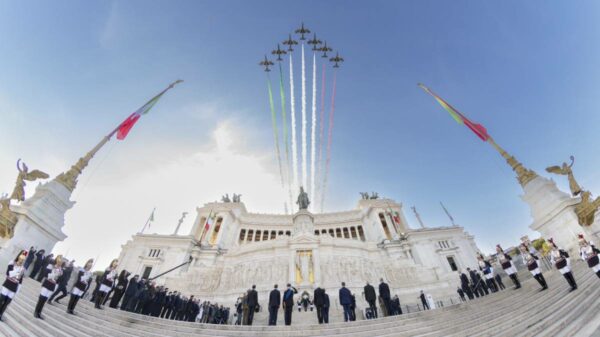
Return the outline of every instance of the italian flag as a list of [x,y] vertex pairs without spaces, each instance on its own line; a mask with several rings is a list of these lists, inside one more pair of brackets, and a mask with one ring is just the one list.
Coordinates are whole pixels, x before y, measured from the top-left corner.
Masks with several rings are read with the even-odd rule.
[[418,86],[422,88],[426,92],[435,98],[438,103],[445,109],[449,112],[451,116],[457,123],[465,125],[479,137],[482,141],[488,141],[491,137],[489,136],[485,127],[480,124],[473,122],[432,91],[424,85],[419,83]]
[[120,124],[116,131],[118,140],[124,140],[130,131],[142,115],[146,114],[158,101],[162,96],[165,93],[183,80],[177,80],[169,85],[169,86],[160,93],[151,99],[145,104],[133,113],[125,120]]
[[204,229],[205,233],[209,230],[210,226],[214,223],[214,220],[216,216],[216,214],[214,215],[213,216],[212,209],[205,223]]

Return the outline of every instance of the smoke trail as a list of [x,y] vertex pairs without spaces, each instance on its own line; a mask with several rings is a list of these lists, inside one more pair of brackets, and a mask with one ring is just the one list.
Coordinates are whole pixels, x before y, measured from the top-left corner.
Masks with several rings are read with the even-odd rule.
[[301,105],[302,123],[301,130],[302,134],[301,135],[302,147],[301,151],[302,157],[302,185],[306,190],[307,186],[307,156],[306,129],[307,125],[306,110],[306,86],[305,63],[305,59],[304,44],[302,44],[302,62],[301,73],[302,79],[301,88],[302,100]]
[[[293,64],[292,56],[290,53],[290,59],[289,63],[290,69],[290,107],[291,114],[290,118],[291,120],[291,145],[292,149],[293,183],[293,188],[295,192],[297,192],[298,186],[298,167],[297,148],[296,139],[297,141],[296,130],[295,102],[294,89]],[[293,202],[292,204],[292,210],[293,208]]]
[[331,102],[330,112],[329,116],[328,135],[327,147],[326,162],[325,172],[323,186],[321,202],[321,213],[323,210],[325,195],[327,190],[328,176],[330,167],[331,151],[332,133],[334,117],[335,103],[336,89],[336,85],[337,71],[334,71],[333,80],[333,84]]
[[269,100],[271,112],[272,122],[273,131],[275,140],[276,152],[278,163],[280,174],[282,188],[284,188],[284,182],[282,166],[281,160],[281,156],[279,143],[277,123],[276,119],[276,115],[273,98],[271,83],[270,77],[267,77],[268,79],[267,83],[268,85]]
[[[292,195],[291,175],[292,175],[290,163],[289,148],[289,141],[288,134],[286,110],[285,106],[286,102],[285,96],[283,72],[281,62],[279,62],[280,83],[280,92],[282,115],[283,137],[285,144],[285,163],[284,167],[286,180],[288,187],[288,191],[290,199],[290,205],[293,200]],[[286,215],[288,209],[286,205]]]
[[[319,132],[319,139],[318,168],[317,172],[319,177],[323,175],[322,159],[323,141],[324,134],[325,102],[325,74],[326,64],[322,64],[321,99],[320,115]],[[322,182],[320,178],[318,183],[319,183],[317,196],[322,197],[319,195],[322,190]]]
[[[312,85],[312,112],[311,117],[312,121],[311,130],[311,163],[310,174],[311,178],[310,183],[310,200],[314,201],[315,189],[315,166],[316,160],[315,156],[316,152],[316,120],[317,122],[316,113],[316,96],[317,92],[316,81],[316,53],[313,52],[313,62]],[[310,208],[315,208],[314,206]]]

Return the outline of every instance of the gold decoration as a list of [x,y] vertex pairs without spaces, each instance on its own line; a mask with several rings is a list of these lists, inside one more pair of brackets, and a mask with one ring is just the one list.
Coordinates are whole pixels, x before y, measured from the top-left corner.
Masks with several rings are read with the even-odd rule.
[[25,201],[25,193],[24,188],[26,185],[25,181],[34,181],[40,179],[45,179],[49,177],[49,175],[39,170],[35,170],[29,171],[29,169],[25,163],[21,163],[20,158],[17,162],[17,168],[19,172],[13,191],[9,199],[20,201]]
[[108,136],[104,137],[101,142],[97,144],[94,148],[83,157],[78,160],[69,170],[58,175],[55,180],[65,186],[68,190],[72,192],[76,188],[79,176],[82,172],[85,167],[89,164],[89,162],[100,149],[107,143],[114,132]]
[[570,156],[571,164],[569,165],[565,162],[562,163],[562,167],[560,166],[551,166],[546,168],[547,172],[556,174],[561,175],[567,175],[572,196],[576,196],[582,192],[582,190],[580,186],[575,179],[573,174],[572,167],[574,163],[574,156]]
[[593,224],[595,216],[595,214],[600,207],[600,197],[596,197],[596,199],[591,202],[591,193],[588,191],[581,191],[581,202],[575,206],[575,211],[578,217],[578,221],[581,226],[589,226]]
[[14,233],[14,229],[18,219],[16,215],[10,208],[10,201],[11,199],[7,197],[0,198],[0,237],[9,239],[13,237]]
[[517,179],[522,187],[524,187],[532,180],[538,176],[536,172],[525,167],[518,161],[514,157],[510,155],[503,149],[499,145],[495,143],[491,137],[487,140],[502,156],[511,167],[517,175]]

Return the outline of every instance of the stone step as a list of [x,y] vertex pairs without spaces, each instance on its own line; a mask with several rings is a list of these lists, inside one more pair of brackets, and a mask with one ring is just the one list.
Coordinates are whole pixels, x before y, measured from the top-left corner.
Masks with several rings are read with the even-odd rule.
[[[565,296],[566,282],[557,271],[544,272],[551,289],[542,293],[536,293],[539,286],[535,280],[526,280],[521,290],[508,289],[476,300],[429,311],[412,313],[399,316],[345,323],[331,323],[327,325],[279,326],[272,327],[261,325],[249,326],[214,325],[174,321],[140,315],[109,308],[97,311],[89,301],[81,300],[76,309],[76,317],[66,314],[66,305],[46,305],[43,315],[47,318],[42,321],[33,318],[33,311],[39,292],[40,284],[31,280],[25,280],[21,290],[4,315],[6,324],[0,323],[0,333],[7,336],[57,336],[61,337],[80,336],[109,336],[122,337],[145,336],[226,336],[234,337],[251,336],[328,336],[341,335],[350,337],[393,336],[517,336],[542,336],[551,329],[570,327],[570,333],[563,336],[573,336],[581,329],[572,323],[578,319],[593,318],[599,315],[585,309],[586,305],[597,310],[598,278],[582,263],[573,267],[580,289]],[[316,311],[299,313],[294,311],[293,322],[300,319],[316,322]],[[254,317],[257,323],[267,322],[265,312]],[[551,304],[560,305],[560,310],[555,310]],[[279,318],[283,320],[283,313],[280,309]],[[508,335],[503,331],[512,331]]]

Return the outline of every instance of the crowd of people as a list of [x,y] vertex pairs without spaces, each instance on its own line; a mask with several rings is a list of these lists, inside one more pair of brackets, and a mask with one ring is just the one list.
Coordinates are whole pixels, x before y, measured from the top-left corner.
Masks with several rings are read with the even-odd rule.
[[[192,295],[188,297],[177,291],[171,291],[163,286],[159,286],[153,281],[141,278],[137,274],[130,278],[131,273],[126,270],[117,271],[118,259],[113,260],[105,271],[94,276],[92,269],[95,263],[91,258],[85,265],[77,270],[77,276],[70,292],[70,297],[67,307],[67,313],[75,315],[75,308],[79,300],[88,294],[96,309],[102,309],[108,303],[109,307],[134,313],[173,320],[219,324],[227,324],[229,317],[229,309],[218,304],[207,301],[201,302]],[[29,277],[41,283],[41,290],[34,312],[34,318],[43,319],[42,312],[45,304],[60,303],[60,300],[69,295],[68,285],[74,270],[74,260],[69,261],[61,255],[55,256],[51,254],[46,255],[44,249],[37,251],[32,246],[29,251],[22,250],[7,268],[6,279],[2,287],[0,302],[0,320],[9,303],[19,290],[24,275],[31,265]]]
[[[90,259],[77,272],[76,280],[70,291],[67,313],[73,314],[78,301],[91,291],[91,300],[98,310],[108,303],[109,307],[139,314],[174,320],[218,324],[228,324],[230,316],[229,308],[207,301],[202,302],[193,295],[189,297],[136,275],[130,278],[130,273],[125,270],[117,271],[118,260],[113,260],[105,271],[95,277],[95,285],[92,290],[94,260]],[[22,250],[7,267],[6,278],[0,291],[0,319],[10,303],[19,290],[25,273],[31,267],[29,277],[41,283],[41,289],[33,316],[43,320],[42,312],[45,304],[59,301],[69,295],[68,284],[75,269],[73,260],[69,261],[61,255],[45,254],[44,250],[36,251],[33,246],[29,251]],[[301,310],[316,309],[318,324],[327,324],[329,320],[330,299],[324,288],[316,287],[312,299],[306,290],[295,303],[294,296],[299,291],[289,283],[282,295],[276,283],[270,293],[268,303],[269,325],[276,325],[279,308],[283,307],[285,325],[291,325],[294,303]],[[492,260],[478,254],[479,270],[469,268],[459,273],[460,285],[457,290],[462,301],[470,300],[506,289],[499,273],[495,272]],[[371,284],[367,283],[364,287],[363,295],[368,305],[363,315],[368,319],[379,317],[377,300],[383,316],[400,315],[402,312],[398,296],[391,297],[389,285],[381,279],[378,287],[379,297]],[[253,325],[254,313],[260,310],[256,286],[254,286],[238,298],[235,308],[235,325]],[[518,249],[523,263],[541,287],[540,292],[549,288],[539,265],[540,256],[528,242],[523,242]],[[549,239],[550,251],[550,261],[563,276],[573,291],[578,287],[572,272],[569,254]],[[580,258],[587,262],[589,268],[600,278],[599,250],[581,235],[579,235]],[[356,297],[342,281],[338,296],[339,303],[343,308],[343,315],[346,322],[356,320]],[[522,288],[512,258],[497,244],[496,263],[514,283],[516,289]],[[431,305],[422,290],[419,297],[425,310],[431,309]]]

